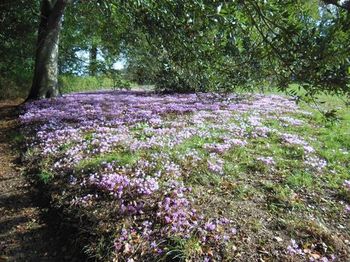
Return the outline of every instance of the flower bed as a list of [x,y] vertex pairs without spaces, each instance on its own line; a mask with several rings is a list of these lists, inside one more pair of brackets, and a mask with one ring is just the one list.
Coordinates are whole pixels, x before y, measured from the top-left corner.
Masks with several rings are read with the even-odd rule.
[[[302,170],[314,177],[321,176],[328,167],[328,162],[318,154],[311,137],[300,135],[298,130],[306,127],[313,128],[306,122],[313,117],[310,112],[301,110],[292,100],[281,96],[256,94],[247,96],[207,94],[161,95],[133,92],[106,92],[91,94],[74,94],[55,99],[38,101],[27,104],[21,119],[27,139],[28,172],[35,178],[47,184],[53,206],[62,210],[62,219],[69,219],[77,229],[88,254],[98,260],[125,261],[191,260],[196,261],[217,261],[248,258],[247,254],[239,256],[240,244],[249,233],[245,232],[234,210],[229,208],[234,201],[232,197],[237,189],[235,183],[243,173],[245,178],[253,175],[265,177],[249,185],[262,188],[264,195],[269,196],[269,183],[279,180],[278,175]],[[276,258],[295,256],[287,249],[291,234],[269,255]],[[344,254],[333,249],[329,251],[317,251],[320,259],[333,259]],[[251,200],[258,207],[268,213],[263,206],[270,201],[254,193]],[[283,205],[294,205],[293,192],[288,191],[285,199],[279,199]]]

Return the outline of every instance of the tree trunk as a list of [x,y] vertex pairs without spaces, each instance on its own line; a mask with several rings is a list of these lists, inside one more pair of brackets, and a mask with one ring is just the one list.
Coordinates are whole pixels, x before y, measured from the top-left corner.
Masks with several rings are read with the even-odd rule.
[[64,11],[69,0],[42,0],[41,7],[41,18],[38,33],[38,37],[35,61],[35,67],[33,80],[31,90],[27,100],[47,98],[53,97],[59,95],[58,84],[58,51],[59,37]]
[[93,44],[90,50],[89,68],[90,74],[91,76],[95,76],[97,71],[97,46],[94,44]]

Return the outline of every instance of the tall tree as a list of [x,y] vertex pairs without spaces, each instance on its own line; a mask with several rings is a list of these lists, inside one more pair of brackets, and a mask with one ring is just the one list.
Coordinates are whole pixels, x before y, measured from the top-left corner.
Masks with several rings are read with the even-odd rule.
[[[347,58],[350,51],[347,45],[349,37],[349,13],[345,11],[349,1],[335,1],[323,0],[324,3],[337,6],[340,8],[323,8],[317,0],[307,1],[255,1],[251,0],[234,2],[224,1],[186,1],[152,0],[132,1],[110,0],[99,0],[83,1],[75,1],[65,19],[66,34],[78,38],[75,45],[70,41],[64,41],[64,49],[74,57],[79,50],[90,52],[92,65],[86,68],[91,74],[95,73],[96,50],[91,43],[98,45],[99,54],[104,55],[104,63],[111,65],[108,61],[114,61],[121,52],[133,55],[119,48],[137,47],[137,42],[133,34],[147,40],[146,55],[156,56],[154,75],[162,87],[172,89],[184,87],[177,91],[229,89],[256,81],[260,83],[264,79],[281,79],[278,84],[286,86],[291,82],[306,83],[309,90],[333,91],[338,90],[348,93],[349,75],[349,62]],[[58,68],[57,64],[59,35],[64,11],[70,0],[41,0],[41,19],[38,36],[34,77],[29,99],[38,99],[58,95],[57,80]],[[69,70],[66,59],[61,59],[61,71]],[[95,18],[93,22],[88,21],[92,14]],[[80,12],[88,14],[81,17]]]
[[42,0],[41,5],[40,23],[39,26],[35,61],[35,65],[33,81],[28,100],[52,97],[59,95],[58,84],[58,49],[59,37],[64,11],[70,0]]

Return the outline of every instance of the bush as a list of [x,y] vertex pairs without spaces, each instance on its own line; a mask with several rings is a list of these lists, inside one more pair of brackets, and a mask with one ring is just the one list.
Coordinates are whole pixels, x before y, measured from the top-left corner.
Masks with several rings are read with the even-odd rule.
[[132,86],[132,83],[124,78],[122,74],[117,70],[116,70],[113,69],[108,72],[108,76],[112,81],[112,86],[113,90],[123,89],[130,90]]
[[63,75],[59,77],[59,84],[61,93],[83,92],[84,91],[92,91],[104,89],[111,89],[113,86],[113,81],[111,78],[103,76],[81,76],[67,75]]
[[63,75],[59,77],[59,82],[60,90],[62,94],[77,92],[90,91],[103,90],[107,90],[114,89],[112,90],[121,89],[125,89],[129,90],[131,87],[131,83],[123,78],[120,74],[109,74],[106,76],[81,76],[67,75]]

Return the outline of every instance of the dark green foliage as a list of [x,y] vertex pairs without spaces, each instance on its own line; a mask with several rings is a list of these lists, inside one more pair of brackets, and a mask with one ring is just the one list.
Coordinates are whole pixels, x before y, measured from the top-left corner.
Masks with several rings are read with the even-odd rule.
[[[185,92],[200,91],[231,91],[237,88],[249,88],[253,86],[279,86],[281,90],[286,90],[290,83],[296,83],[303,87],[307,94],[312,96],[320,92],[349,94],[350,54],[350,16],[345,4],[340,6],[337,1],[251,1],[220,2],[212,1],[156,1],[152,0],[134,1],[108,0],[104,1],[74,1],[66,8],[60,40],[59,73],[82,75],[99,76],[113,73],[115,63],[121,60],[125,62],[127,80],[144,85],[155,84],[159,91]],[[40,1],[33,1],[29,4],[22,0],[6,1],[2,4],[0,43],[1,96],[6,97],[17,88],[22,93],[30,85],[35,49],[36,30],[38,23]],[[119,72],[110,76],[118,86],[128,86]]]
[[[221,3],[198,1],[177,2],[173,1],[131,1],[124,5],[134,26],[144,34],[141,44],[137,42],[137,49],[143,52],[129,54],[132,61],[152,61],[146,73],[151,74],[159,90],[167,91],[230,90],[239,87],[247,87],[259,85],[278,85],[284,91],[290,83],[300,83],[309,94],[313,95],[320,91],[335,93],[349,93],[349,87],[349,36],[349,15],[346,10],[338,9],[333,6],[321,4],[317,1],[243,1],[232,3]],[[132,71],[136,66],[130,66]]]
[[36,13],[39,9],[39,1],[11,0],[6,0],[0,2],[0,58],[0,99],[22,96],[25,97],[28,89],[30,87],[34,63],[34,58],[38,17]]

